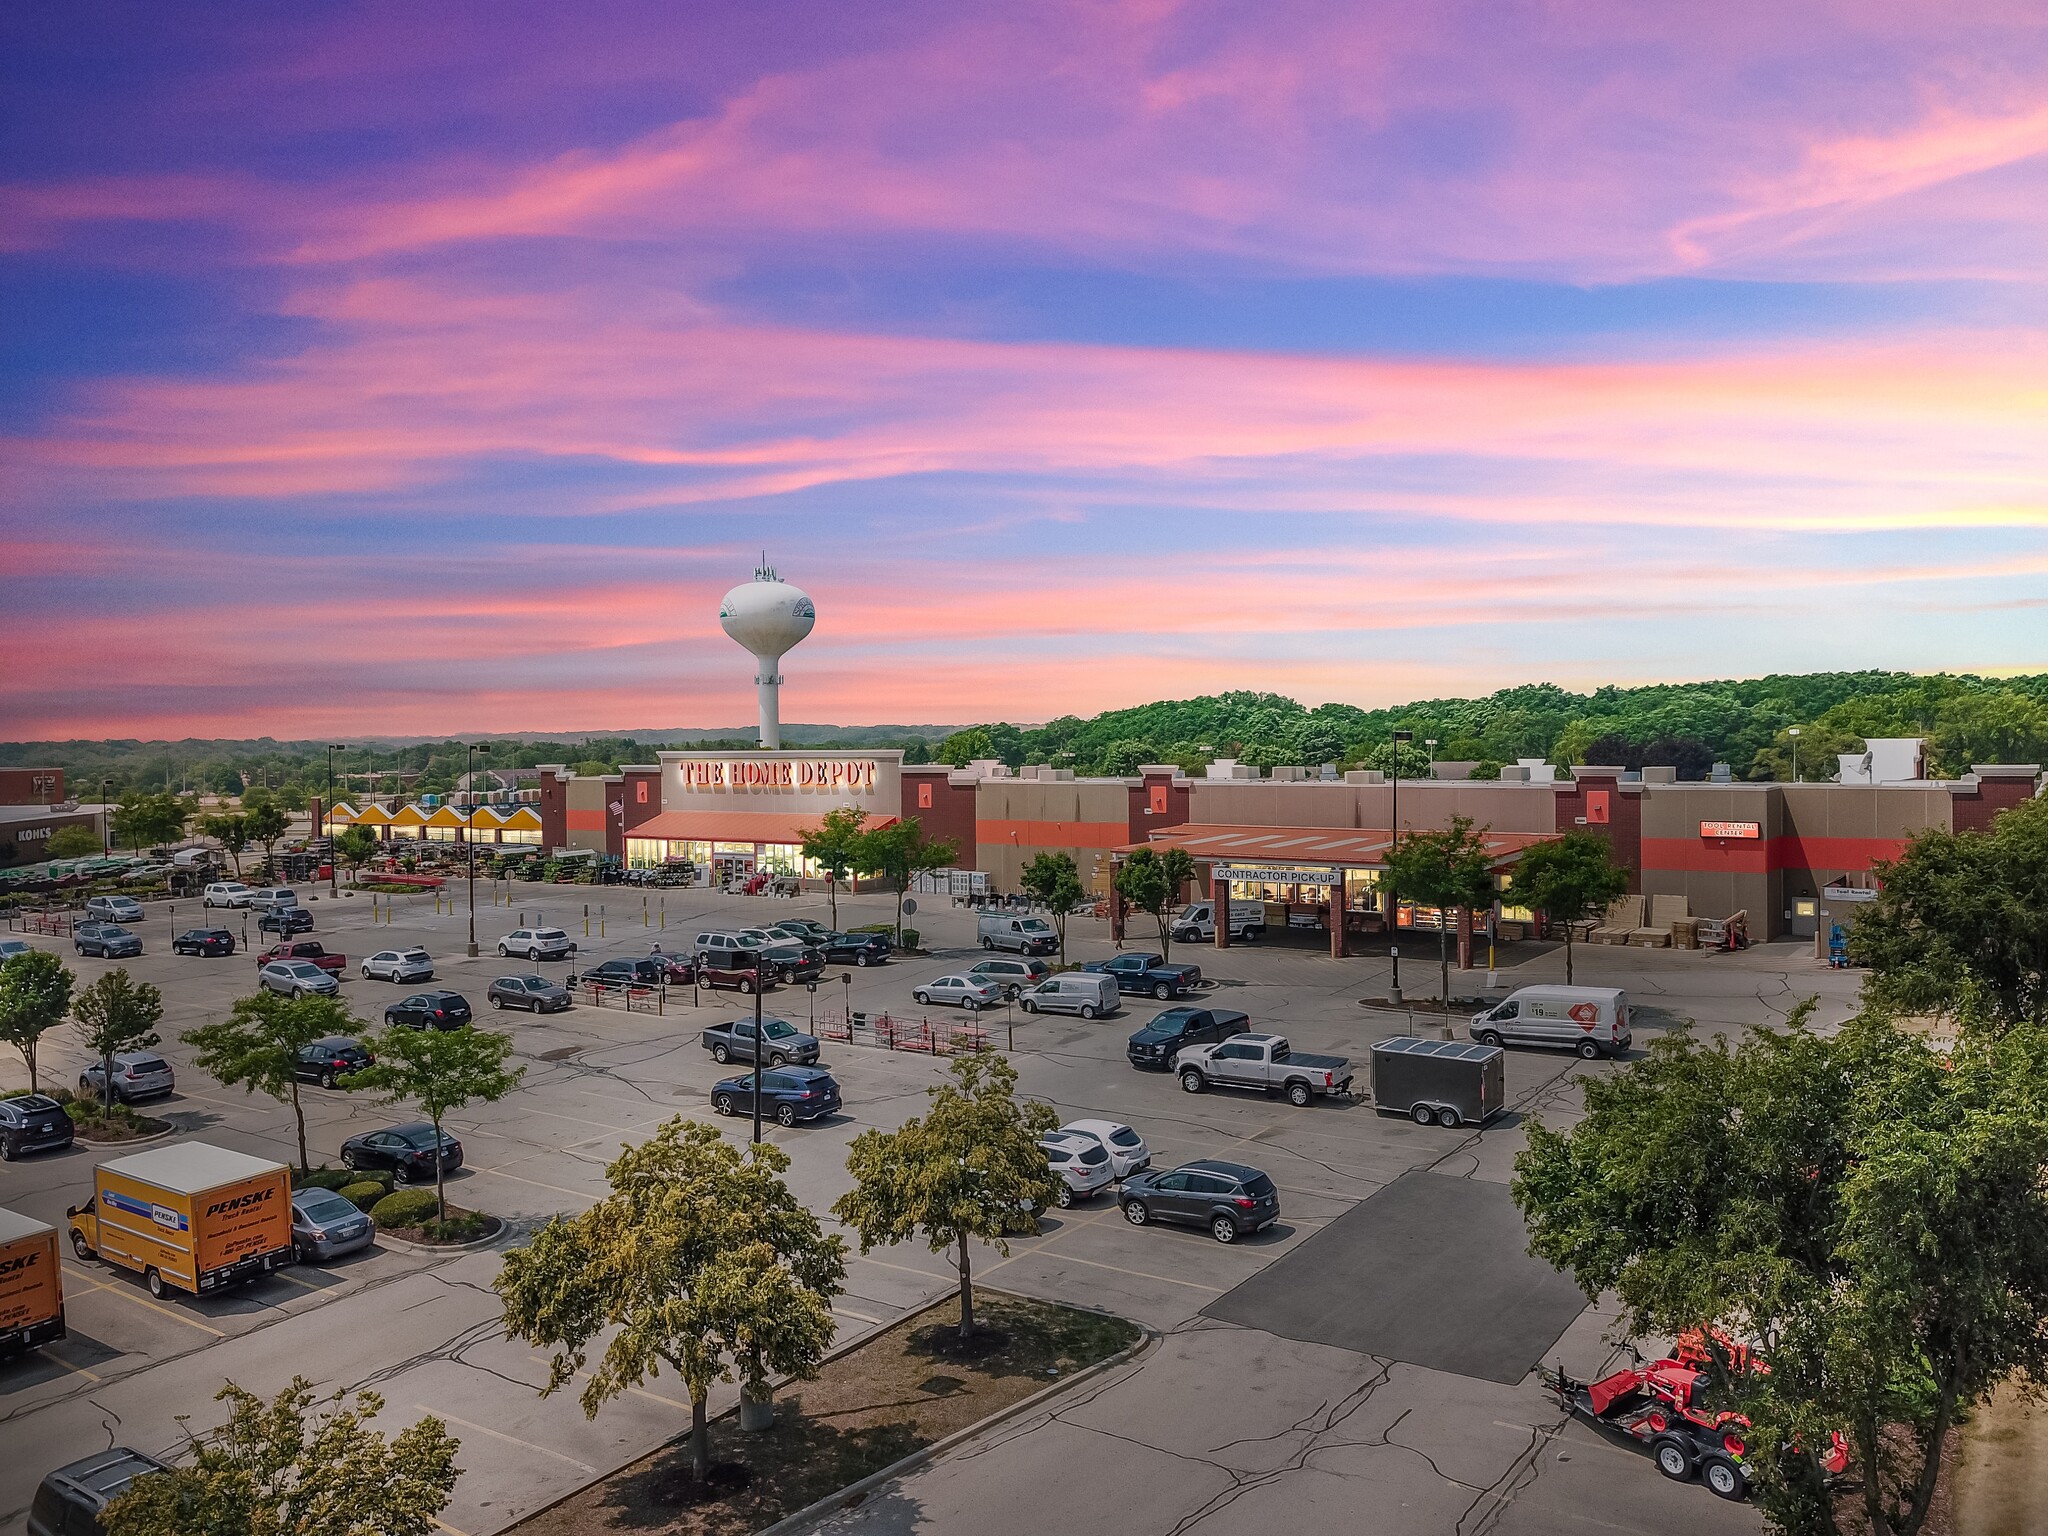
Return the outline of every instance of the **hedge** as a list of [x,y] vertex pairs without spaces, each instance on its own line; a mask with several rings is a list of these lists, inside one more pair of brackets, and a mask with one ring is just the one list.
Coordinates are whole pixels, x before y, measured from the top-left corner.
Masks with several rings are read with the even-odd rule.
[[341,1187],[339,1194],[363,1211],[371,1211],[390,1194],[389,1184],[373,1179],[369,1179]]
[[417,1227],[436,1216],[439,1209],[439,1201],[434,1191],[426,1189],[408,1189],[395,1192],[384,1197],[375,1204],[371,1212],[372,1218],[380,1229]]
[[317,1188],[340,1192],[360,1183],[376,1183],[387,1194],[393,1186],[393,1177],[389,1172],[352,1170],[345,1167],[331,1167],[323,1166],[307,1172],[294,1172],[294,1188]]

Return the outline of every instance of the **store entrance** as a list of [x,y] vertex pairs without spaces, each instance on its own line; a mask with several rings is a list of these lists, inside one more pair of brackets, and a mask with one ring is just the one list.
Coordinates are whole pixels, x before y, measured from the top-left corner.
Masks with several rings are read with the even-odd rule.
[[714,884],[721,888],[734,881],[745,881],[754,873],[755,861],[753,852],[739,853],[719,852],[712,857]]

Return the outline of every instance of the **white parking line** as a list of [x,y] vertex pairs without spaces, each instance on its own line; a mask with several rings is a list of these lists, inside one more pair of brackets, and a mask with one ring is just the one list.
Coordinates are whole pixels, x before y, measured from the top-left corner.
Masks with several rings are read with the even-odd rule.
[[414,1403],[415,1410],[525,1449],[553,1457],[574,1467],[586,1475],[596,1476],[596,1468],[562,1453],[492,1428],[443,1412],[423,1403]]

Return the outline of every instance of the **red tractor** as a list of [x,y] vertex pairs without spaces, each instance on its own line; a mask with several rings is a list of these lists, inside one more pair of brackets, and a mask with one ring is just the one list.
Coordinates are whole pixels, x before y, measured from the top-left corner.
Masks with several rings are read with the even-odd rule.
[[1564,1409],[1604,1430],[1625,1435],[1649,1447],[1659,1471],[1673,1480],[1688,1481],[1697,1475],[1714,1494],[1730,1501],[1746,1498],[1752,1473],[1746,1462],[1749,1421],[1742,1415],[1705,1409],[1694,1401],[1707,1380],[1705,1374],[1678,1360],[1667,1358],[1645,1364],[1640,1361],[1592,1383],[1579,1382],[1562,1371],[1539,1370],[1539,1378]]

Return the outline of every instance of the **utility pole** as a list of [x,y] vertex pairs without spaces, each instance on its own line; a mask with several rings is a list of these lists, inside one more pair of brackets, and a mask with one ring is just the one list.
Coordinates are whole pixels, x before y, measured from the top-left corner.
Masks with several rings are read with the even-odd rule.
[[[1394,730],[1391,734],[1393,746],[1392,820],[1394,824],[1389,846],[1390,854],[1400,835],[1400,824],[1398,814],[1398,788],[1400,780],[1401,749],[1414,740],[1411,730]],[[1399,972],[1399,943],[1398,912],[1401,894],[1396,888],[1389,916],[1393,941],[1390,947],[1392,962],[1392,974],[1389,1002],[1398,1006],[1403,1000]]]
[[762,1141],[762,1079],[764,1050],[762,1041],[764,972],[762,966],[765,952],[757,949],[754,953],[754,1013],[752,1109],[752,1141],[756,1146]]
[[323,817],[329,844],[328,859],[330,870],[330,898],[338,894],[337,883],[338,848],[335,843],[333,816],[334,753],[345,749],[339,744],[330,744],[327,749],[327,772],[326,797],[323,806]]
[[491,750],[488,742],[468,746],[468,781],[471,787],[472,803],[464,807],[464,824],[462,830],[467,851],[468,916],[469,928],[467,955],[474,958],[478,953],[475,925],[475,846],[473,816],[474,775],[476,758],[479,753],[487,755]]

